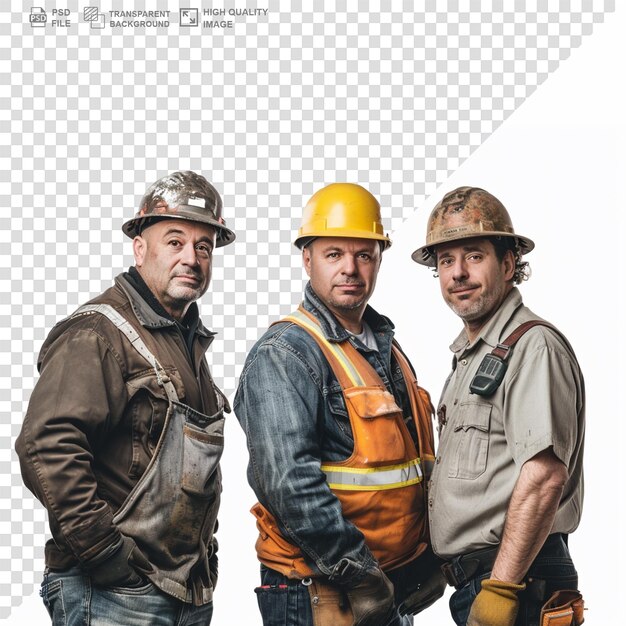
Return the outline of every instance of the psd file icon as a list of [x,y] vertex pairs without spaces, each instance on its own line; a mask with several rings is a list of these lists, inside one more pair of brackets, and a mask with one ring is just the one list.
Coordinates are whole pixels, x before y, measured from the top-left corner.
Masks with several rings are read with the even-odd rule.
[[30,24],[32,28],[41,27],[45,27],[47,20],[47,15],[44,9],[40,7],[31,7],[31,11],[29,17]]

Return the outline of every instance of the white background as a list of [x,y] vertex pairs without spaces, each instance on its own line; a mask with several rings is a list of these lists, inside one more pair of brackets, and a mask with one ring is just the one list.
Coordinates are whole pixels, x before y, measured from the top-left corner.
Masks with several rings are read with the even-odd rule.
[[[625,256],[624,182],[626,170],[624,112],[624,75],[626,11],[620,2],[615,14],[607,16],[547,81],[473,154],[401,229],[391,234],[395,243],[385,256],[372,304],[395,320],[399,339],[415,365],[421,383],[437,397],[452,358],[447,348],[460,329],[457,319],[442,302],[438,286],[428,270],[411,262],[409,254],[423,242],[427,215],[445,192],[463,184],[484,187],[500,198],[511,213],[517,231],[535,240],[536,248],[528,257],[534,274],[521,288],[526,302],[535,312],[557,324],[570,338],[585,374],[587,387],[586,494],[583,521],[570,543],[588,608],[586,623],[593,625],[622,623],[618,613],[622,608],[619,560],[625,556],[624,547],[624,411],[621,393],[626,385],[622,355],[625,345],[623,328]],[[254,500],[245,478],[246,455],[244,438],[233,416],[227,427],[227,447],[223,462],[224,488],[220,533],[220,581],[215,598],[214,625],[260,624],[253,587],[257,584],[258,568],[253,548],[255,537],[253,518],[247,512]],[[37,594],[25,598],[5,623],[15,625],[48,623],[47,616]],[[436,626],[452,623],[443,600],[415,621]]]

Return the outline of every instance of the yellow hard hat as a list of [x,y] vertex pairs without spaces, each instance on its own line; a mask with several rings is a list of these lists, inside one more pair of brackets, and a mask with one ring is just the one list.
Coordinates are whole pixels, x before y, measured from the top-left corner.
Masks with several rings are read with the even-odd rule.
[[349,183],[334,183],[323,188],[314,194],[304,208],[301,228],[294,243],[298,248],[302,248],[316,237],[347,237],[373,239],[382,241],[385,249],[391,245],[391,241],[388,236],[384,234],[380,210],[380,204],[372,194],[360,185]]
[[495,196],[480,188],[466,186],[458,188],[446,194],[433,210],[429,218],[427,228],[426,244],[413,252],[412,259],[419,264],[436,267],[435,246],[447,242],[471,238],[493,236],[514,238],[519,246],[522,255],[532,251],[535,245],[533,241],[514,232],[511,219],[505,207]]

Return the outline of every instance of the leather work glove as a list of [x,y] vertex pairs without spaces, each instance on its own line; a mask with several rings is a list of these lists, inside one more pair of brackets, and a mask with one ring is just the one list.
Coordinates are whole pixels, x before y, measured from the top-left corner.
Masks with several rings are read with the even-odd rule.
[[424,582],[420,583],[416,590],[403,600],[398,609],[400,615],[416,615],[430,606],[437,600],[442,597],[447,586],[447,582],[441,570],[437,567],[428,578]]
[[525,588],[525,584],[516,584],[494,579],[486,579],[481,582],[482,589],[476,597],[472,605],[466,626],[514,626],[519,607],[519,601],[516,594]]
[[343,586],[352,611],[355,626],[383,626],[389,622],[395,613],[394,596],[394,586],[379,567],[368,568],[366,575],[355,585],[351,587]]
[[152,571],[151,565],[130,537],[122,536],[119,546],[109,555],[103,559],[99,559],[96,564],[84,564],[94,585],[102,587],[128,587],[139,586],[145,582],[144,575]]

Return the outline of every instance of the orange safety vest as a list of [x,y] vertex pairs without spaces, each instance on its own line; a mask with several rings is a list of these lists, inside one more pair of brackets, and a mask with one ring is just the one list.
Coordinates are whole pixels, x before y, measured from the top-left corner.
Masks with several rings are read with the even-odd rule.
[[[315,317],[301,307],[282,321],[293,322],[308,332],[319,345],[342,388],[354,439],[353,455],[343,461],[322,461],[321,468],[326,475],[329,487],[341,503],[344,517],[351,522],[363,533],[366,544],[383,569],[391,570],[414,560],[426,549],[428,538],[427,509],[425,484],[428,480],[434,460],[434,444],[432,424],[433,408],[428,393],[418,385],[407,360],[396,344],[392,344],[392,351],[401,369],[407,388],[418,437],[419,451],[415,447],[400,409],[375,370],[350,342],[333,343],[326,339]],[[258,503],[252,508],[260,534],[256,544],[258,558],[264,564],[290,578],[305,578],[315,574],[306,562],[300,549],[282,536],[275,519],[265,507]]]

